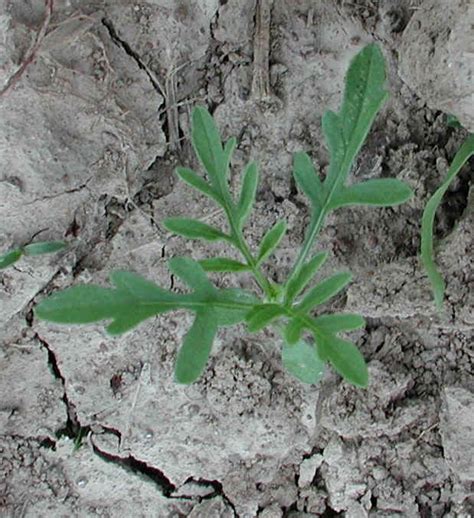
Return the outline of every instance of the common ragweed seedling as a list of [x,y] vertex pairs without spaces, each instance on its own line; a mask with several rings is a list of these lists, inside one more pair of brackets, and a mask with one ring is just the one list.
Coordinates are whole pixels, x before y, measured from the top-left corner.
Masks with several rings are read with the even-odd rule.
[[[396,179],[376,179],[350,185],[346,181],[356,156],[364,142],[374,119],[388,95],[384,88],[385,74],[383,57],[377,45],[368,45],[351,62],[347,75],[343,102],[339,113],[327,112],[323,118],[322,125],[330,153],[329,169],[324,181],[318,176],[307,153],[296,153],[293,172],[298,187],[310,199],[311,219],[300,253],[286,282],[278,286],[267,278],[261,268],[278,246],[286,231],[286,222],[279,221],[265,234],[257,250],[252,250],[245,240],[244,228],[255,200],[259,177],[258,166],[253,161],[244,168],[240,194],[234,196],[229,187],[230,163],[236,140],[232,137],[224,145],[211,115],[202,107],[195,108],[192,114],[192,142],[197,156],[206,173],[205,177],[188,168],[178,168],[177,173],[182,180],[214,201],[225,213],[228,224],[226,229],[217,228],[193,219],[171,218],[163,222],[168,230],[185,238],[225,242],[240,253],[241,261],[220,257],[196,261],[190,258],[179,257],[169,260],[169,269],[189,287],[189,293],[181,294],[168,291],[133,273],[115,271],[110,277],[113,288],[90,285],[76,286],[54,294],[39,304],[35,311],[39,318],[58,323],[79,324],[108,320],[107,331],[113,335],[124,333],[149,317],[183,308],[195,314],[195,319],[177,355],[175,377],[180,383],[191,383],[199,377],[205,368],[218,328],[245,322],[251,333],[270,325],[280,330],[283,338],[282,361],[287,370],[303,382],[316,383],[321,376],[328,361],[345,379],[357,386],[364,387],[368,384],[368,371],[363,357],[355,345],[339,334],[365,326],[364,319],[356,314],[324,314],[314,315],[314,311],[345,288],[352,278],[349,272],[339,272],[313,285],[313,278],[327,258],[327,253],[320,251],[313,255],[315,242],[327,215],[332,211],[350,205],[392,206],[406,201],[412,194],[408,186]],[[244,272],[251,272],[259,289],[257,294],[237,289],[217,289],[208,278],[206,272]],[[313,337],[313,344],[301,338],[304,331]]]

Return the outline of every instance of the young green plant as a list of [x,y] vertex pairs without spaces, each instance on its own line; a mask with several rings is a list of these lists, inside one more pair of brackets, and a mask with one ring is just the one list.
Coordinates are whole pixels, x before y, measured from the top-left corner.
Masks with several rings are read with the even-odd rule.
[[[192,114],[192,142],[197,156],[206,173],[205,177],[188,168],[178,168],[177,173],[182,180],[215,202],[223,211],[227,220],[227,229],[217,228],[194,219],[170,218],[163,222],[169,231],[189,239],[220,241],[237,250],[241,257],[240,261],[227,257],[216,257],[199,261],[181,257],[170,259],[168,268],[189,287],[189,292],[182,294],[168,291],[133,273],[115,271],[110,277],[114,289],[94,285],[76,286],[54,294],[36,306],[37,317],[57,323],[76,324],[108,320],[107,332],[114,335],[128,331],[147,318],[170,311],[185,309],[195,314],[195,319],[177,355],[175,376],[180,383],[191,383],[201,375],[208,360],[212,345],[219,328],[244,322],[251,333],[270,325],[276,327],[283,337],[282,360],[287,370],[303,382],[316,383],[321,376],[327,361],[347,380],[360,388],[368,384],[367,366],[362,355],[354,344],[339,334],[365,326],[364,319],[356,314],[314,314],[315,310],[343,290],[351,280],[350,272],[339,272],[314,284],[312,280],[329,255],[325,252],[313,253],[315,242],[329,212],[351,205],[391,206],[405,202],[412,194],[409,187],[396,179],[385,178],[348,185],[346,181],[356,156],[364,142],[374,119],[387,97],[383,56],[376,45],[368,45],[354,58],[347,73],[343,102],[339,113],[327,112],[323,118],[323,129],[330,153],[330,165],[324,181],[316,172],[307,153],[297,153],[294,158],[294,176],[298,186],[309,199],[311,210],[310,223],[300,253],[285,284],[277,285],[265,276],[262,266],[271,256],[285,235],[287,223],[279,220],[267,231],[257,249],[253,251],[245,239],[244,230],[256,197],[259,178],[258,166],[252,161],[244,168],[240,193],[235,197],[229,187],[230,162],[236,141],[233,137],[223,144],[214,120],[205,108],[197,107]],[[206,272],[249,272],[255,280],[258,294],[238,289],[219,289],[210,282]],[[312,335],[313,343],[303,339],[303,333]]]
[[43,242],[36,242],[28,244],[27,245],[10,250],[0,256],[0,270],[8,267],[16,263],[21,258],[24,256],[34,256],[53,253],[64,249],[68,245],[62,241],[45,241]]
[[439,272],[434,261],[433,230],[435,215],[444,195],[455,177],[464,165],[474,153],[474,134],[471,134],[463,144],[455,156],[445,179],[439,188],[435,192],[428,202],[425,208],[422,219],[421,244],[421,259],[431,284],[437,309],[441,311],[443,304],[445,289],[445,283],[443,278]]

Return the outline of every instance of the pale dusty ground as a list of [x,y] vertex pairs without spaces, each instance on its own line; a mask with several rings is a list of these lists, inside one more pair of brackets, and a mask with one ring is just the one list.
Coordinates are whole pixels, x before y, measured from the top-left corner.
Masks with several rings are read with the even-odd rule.
[[[473,6],[469,0],[366,1],[254,0],[56,1],[46,28],[44,0],[2,1],[0,9],[0,84],[8,84],[44,25],[46,32],[33,60],[16,84],[0,97],[0,251],[28,241],[38,231],[41,239],[70,239],[72,248],[62,254],[22,262],[0,274],[1,405],[0,410],[0,516],[283,517],[340,516],[355,517],[468,517],[474,514],[474,421],[473,343],[474,329],[474,206],[472,161],[453,184],[438,215],[437,236],[443,238],[437,259],[447,280],[447,312],[441,317],[435,314],[427,282],[418,261],[420,219],[425,202],[440,182],[466,133],[447,126],[445,112],[453,113],[474,132],[474,61]],[[189,388],[172,383],[175,352],[191,321],[184,313],[154,319],[124,337],[111,340],[100,326],[69,328],[42,324],[32,316],[35,303],[53,290],[80,282],[105,282],[111,269],[131,269],[167,287],[173,282],[166,267],[167,258],[186,253],[197,258],[217,253],[218,247],[186,242],[167,234],[159,221],[169,215],[194,215],[219,224],[221,216],[207,201],[174,180],[176,164],[195,164],[188,141],[189,113],[196,102],[210,107],[224,135],[239,136],[234,166],[238,170],[249,158],[260,160],[262,181],[256,210],[247,232],[253,245],[276,218],[287,217],[290,230],[269,271],[277,281],[285,276],[301,241],[308,211],[291,178],[291,152],[306,149],[323,172],[328,159],[319,124],[323,111],[338,106],[347,62],[364,43],[378,41],[388,62],[391,99],[377,120],[353,172],[358,179],[391,175],[409,182],[417,196],[396,209],[343,209],[330,218],[318,246],[331,252],[326,272],[350,267],[356,280],[333,307],[361,312],[368,320],[368,328],[353,335],[368,361],[372,380],[368,391],[354,390],[330,371],[318,387],[303,386],[282,371],[276,341],[270,333],[248,336],[238,327],[222,333],[204,378]],[[248,279],[224,278],[219,283],[248,285]],[[79,434],[84,437],[80,449],[73,448]]]

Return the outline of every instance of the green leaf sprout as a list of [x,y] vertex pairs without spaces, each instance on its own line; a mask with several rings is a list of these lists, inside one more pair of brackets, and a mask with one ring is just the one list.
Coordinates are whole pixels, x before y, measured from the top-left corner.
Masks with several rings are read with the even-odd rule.
[[11,250],[0,256],[0,269],[3,269],[14,264],[23,256],[34,256],[53,253],[62,250],[68,246],[64,241],[46,241],[44,242],[39,242],[31,243],[21,247]]
[[449,169],[446,178],[430,199],[425,208],[422,219],[421,242],[421,260],[432,286],[436,306],[440,312],[442,308],[445,290],[445,283],[443,278],[437,268],[434,260],[433,237],[433,228],[436,211],[440,204],[444,195],[455,177],[464,165],[474,153],[474,134],[471,134],[457,152]]

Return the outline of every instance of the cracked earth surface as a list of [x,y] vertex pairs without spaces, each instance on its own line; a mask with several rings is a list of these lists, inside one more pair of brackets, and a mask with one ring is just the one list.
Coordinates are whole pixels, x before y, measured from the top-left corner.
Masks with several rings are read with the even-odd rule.
[[[0,274],[0,515],[16,517],[97,516],[308,518],[312,516],[383,517],[470,517],[474,512],[472,456],[474,452],[473,309],[474,194],[472,161],[449,189],[437,218],[438,262],[447,281],[446,313],[437,316],[418,257],[421,214],[467,132],[447,126],[445,111],[456,115],[466,128],[474,132],[472,6],[467,0],[328,1],[250,0],[241,1],[5,0],[0,1],[0,251],[33,239],[68,239],[72,245],[62,254],[25,260]],[[325,273],[348,268],[355,274],[346,296],[334,301],[333,308],[359,312],[368,320],[367,328],[352,334],[370,364],[371,383],[367,392],[354,389],[329,371],[319,386],[303,386],[282,371],[276,339],[270,332],[247,336],[242,328],[228,328],[220,335],[205,375],[195,384],[186,388],[173,383],[173,359],[191,320],[181,312],[151,320],[125,336],[112,340],[99,325],[76,328],[50,326],[34,319],[34,304],[52,291],[83,282],[106,283],[111,269],[132,270],[166,287],[179,287],[165,265],[169,258],[184,254],[199,258],[217,254],[221,246],[191,243],[169,235],[160,224],[165,217],[188,214],[219,225],[223,214],[174,178],[176,164],[196,166],[189,141],[189,114],[195,103],[209,106],[225,136],[239,137],[233,166],[237,171],[251,158],[260,162],[262,182],[246,236],[252,246],[276,219],[287,218],[289,230],[267,273],[279,282],[287,274],[303,235],[309,209],[291,179],[291,153],[306,149],[323,173],[329,160],[319,125],[324,110],[338,107],[346,65],[362,44],[378,41],[387,59],[390,100],[376,121],[352,173],[358,180],[388,175],[407,181],[416,193],[413,201],[393,209],[352,208],[330,216],[318,246],[331,252]],[[248,286],[248,278],[216,277],[219,286]]]

